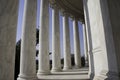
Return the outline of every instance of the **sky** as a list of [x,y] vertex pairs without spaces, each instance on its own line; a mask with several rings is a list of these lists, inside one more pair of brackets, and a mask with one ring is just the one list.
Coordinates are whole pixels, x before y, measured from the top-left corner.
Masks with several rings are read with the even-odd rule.
[[[24,6],[24,0],[19,0],[19,9],[18,20],[17,31],[16,42],[21,38],[22,26],[21,27],[22,23],[23,10]],[[52,52],[52,10],[53,9],[49,8],[49,52]],[[84,53],[83,48],[84,50],[83,41],[83,31],[81,22],[78,22],[79,30],[80,43],[81,49],[81,54],[83,57],[83,51]],[[63,26],[62,22],[62,18],[61,14],[59,14],[60,20],[60,41],[61,53],[61,57],[63,57],[63,53],[62,55],[63,51],[63,47],[62,49],[63,43],[63,35],[62,37],[63,33],[63,31],[62,24]],[[69,18],[69,22],[70,36],[70,41],[71,49],[71,53],[73,53],[73,27],[72,20],[73,19]],[[40,4],[40,0],[37,0],[37,16],[36,20],[37,18],[36,27],[37,29],[40,24],[39,16],[40,12],[39,14],[40,10],[40,7],[39,9]]]

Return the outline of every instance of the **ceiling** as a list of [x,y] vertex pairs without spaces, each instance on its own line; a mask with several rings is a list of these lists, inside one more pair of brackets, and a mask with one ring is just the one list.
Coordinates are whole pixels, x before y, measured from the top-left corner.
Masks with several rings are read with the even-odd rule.
[[55,1],[57,5],[59,5],[60,8],[65,11],[71,14],[71,15],[78,18],[81,18],[79,19],[83,21],[84,19],[84,13],[83,8],[83,4],[82,0],[52,0],[50,1]]

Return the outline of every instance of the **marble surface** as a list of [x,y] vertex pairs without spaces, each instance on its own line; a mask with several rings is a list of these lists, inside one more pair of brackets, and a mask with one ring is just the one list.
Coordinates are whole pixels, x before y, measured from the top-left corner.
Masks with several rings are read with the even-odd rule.
[[53,9],[52,12],[52,71],[60,71],[61,69],[61,57],[60,48],[61,50],[60,45],[60,29],[59,16],[59,11],[57,7]]
[[14,72],[15,56],[15,51],[16,35],[17,22],[18,10],[18,0],[0,0],[0,58],[1,56],[0,61],[0,80],[14,80]]
[[[119,37],[115,35],[113,37],[113,32],[116,32],[115,29],[119,24],[120,23],[116,21],[119,21],[119,18],[117,19],[118,18],[113,18],[114,14],[111,14],[109,11],[109,10],[113,13],[115,11],[117,13],[117,11],[119,12],[117,7],[120,5],[117,4],[120,4],[119,2],[120,2],[119,0],[116,0],[116,3],[114,1],[110,0],[111,1],[99,0],[88,0],[86,4],[87,4],[86,12],[87,11],[88,13],[86,14],[90,17],[87,18],[90,24],[91,35],[92,43],[92,51],[94,63],[95,77],[98,76],[102,76],[103,80],[104,79],[107,77],[111,80],[116,79],[114,80],[119,80],[118,77],[118,69],[116,57],[118,57],[115,55],[119,53],[118,51],[116,54],[115,48],[118,48],[118,46],[114,46],[114,40],[116,40],[116,38],[120,38]],[[116,20],[114,21],[117,25],[116,27],[115,24],[111,21],[113,21],[112,19]],[[115,9],[114,6],[112,6],[116,4],[117,6]],[[118,14],[115,15],[118,16],[118,17],[120,16]],[[109,6],[108,4],[109,2]]]
[[39,65],[38,74],[37,72],[38,76],[40,74],[49,74],[50,70],[49,67],[50,69],[49,65],[50,67],[49,62],[49,53],[48,55],[49,51],[49,1],[47,0],[41,0],[40,11],[40,16],[39,14],[40,22],[40,28],[39,41],[39,45],[40,43],[39,47],[40,45],[39,50]]
[[36,56],[36,22],[37,12],[36,14],[37,10],[37,1],[35,0],[25,0],[24,3],[23,16],[22,20],[23,18],[22,23],[22,30],[21,43],[21,47],[20,62],[20,71],[19,76],[17,80],[25,80],[23,79],[28,80],[28,79],[31,80],[36,79],[37,75],[36,77],[36,58],[35,60]]
[[75,69],[71,69],[66,71],[58,72],[54,72],[49,75],[44,75],[38,76],[38,79],[42,80],[40,79],[45,80],[89,80],[88,73],[88,68],[86,67],[87,68]]

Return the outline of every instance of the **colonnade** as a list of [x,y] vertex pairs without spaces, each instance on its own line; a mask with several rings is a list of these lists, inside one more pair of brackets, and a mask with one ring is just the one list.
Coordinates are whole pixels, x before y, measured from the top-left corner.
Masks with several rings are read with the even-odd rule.
[[[84,35],[84,46],[86,51],[85,52],[89,55],[87,56],[86,57],[86,63],[88,63],[87,58],[88,56],[89,64],[89,75],[93,77],[89,79],[98,80],[120,80],[120,62],[119,64],[120,58],[120,30],[120,21],[120,0],[83,0],[83,4],[85,23],[85,27],[83,27]],[[20,73],[18,77],[18,80],[34,80],[36,79],[38,73],[38,76],[42,74],[50,74],[49,63],[48,39],[49,35],[48,36],[49,12],[49,4],[48,0],[41,0],[41,8],[40,19],[41,19],[39,43],[40,43],[39,54],[39,69],[36,75],[36,71],[35,56],[36,52],[35,47],[36,49],[35,42],[36,24],[37,0],[24,0],[24,8],[22,24],[22,35],[21,54],[20,69]],[[15,50],[17,21],[18,15],[18,0],[0,0],[0,54],[0,80],[14,80]],[[59,35],[60,33],[58,27],[59,29],[58,10],[58,9],[53,8],[52,15],[53,13],[52,24],[52,30],[53,28],[52,37],[53,42],[52,45],[52,56],[53,58],[52,71],[61,71],[60,65],[59,39]],[[64,33],[63,31],[64,36],[63,40],[64,44],[64,52],[65,64],[63,69],[66,70],[71,68],[69,55],[70,57],[70,48],[68,27],[68,13],[63,14]],[[78,55],[79,50],[78,46],[80,46],[75,41],[79,41],[77,37],[77,30],[76,26],[77,21],[74,16],[73,22],[74,26],[73,28],[74,30],[74,51],[75,55]],[[76,63],[76,67],[80,66],[78,61],[80,60],[75,59]],[[54,0],[52,1],[56,1],[58,0]],[[75,58],[79,57],[75,56]]]
[[[23,15],[22,28],[22,38],[21,51],[20,68],[20,73],[18,79],[18,80],[22,80],[27,79],[32,80],[38,77],[35,77],[37,76],[46,74],[50,74],[49,54],[49,1],[47,0],[41,0],[40,9],[40,13],[39,17],[40,21],[39,42],[39,56],[38,54],[39,59],[39,63],[37,75],[36,75],[35,55],[35,43],[36,45],[35,38],[35,32],[36,28],[35,24],[36,20],[35,21],[36,11],[36,2],[33,1],[35,0],[25,0]],[[60,31],[59,10],[57,6],[53,4],[52,9],[52,70],[50,71],[55,72],[57,72],[62,71],[61,66],[60,46]],[[67,70],[72,69],[71,61],[70,44],[70,40],[69,23],[69,16],[67,12],[63,12],[63,45],[64,63],[63,70]],[[76,68],[80,68],[81,66],[81,57],[80,52],[81,54],[80,45],[79,34],[78,23],[78,19],[75,17],[74,16],[73,23],[73,34],[74,52],[75,66]],[[33,13],[29,13],[32,9]],[[28,15],[30,16],[31,14],[31,17],[27,17]]]

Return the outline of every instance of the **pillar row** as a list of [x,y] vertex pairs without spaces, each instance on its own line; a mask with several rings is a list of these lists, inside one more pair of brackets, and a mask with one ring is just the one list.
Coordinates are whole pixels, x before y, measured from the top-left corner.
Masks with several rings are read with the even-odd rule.
[[23,13],[22,28],[22,32],[21,47],[20,66],[20,72],[19,76],[17,80],[35,80],[36,78],[36,65],[35,61],[36,51],[36,11],[37,5],[36,7],[37,1],[35,0],[24,0],[24,9]]

